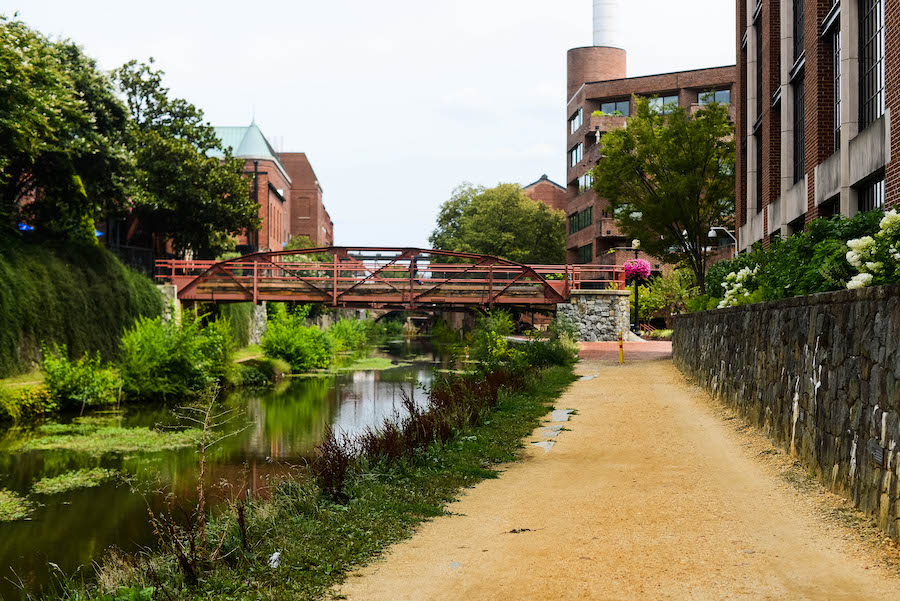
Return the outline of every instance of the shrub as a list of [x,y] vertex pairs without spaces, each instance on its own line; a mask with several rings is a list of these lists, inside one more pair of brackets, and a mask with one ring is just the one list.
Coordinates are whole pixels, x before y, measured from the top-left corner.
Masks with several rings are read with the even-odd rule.
[[370,335],[376,334],[371,329],[370,323],[375,323],[362,320],[350,319],[342,318],[331,326],[328,331],[332,339],[336,352],[364,350],[369,345]]
[[52,398],[48,389],[44,386],[24,387],[8,389],[0,389],[0,422],[7,421],[19,422],[31,418],[54,412],[59,410],[59,404]]
[[113,369],[104,366],[99,355],[86,355],[75,361],[70,360],[65,345],[59,346],[55,345],[51,348],[43,347],[42,370],[44,374],[45,385],[51,397],[63,410],[76,407],[99,406],[117,403],[120,386],[119,378]]
[[334,346],[330,337],[318,328],[305,326],[302,318],[280,310],[274,319],[269,322],[266,334],[262,342],[262,347],[267,357],[283,360],[290,364],[292,371],[299,373],[328,367],[334,359]]
[[198,395],[215,383],[227,377],[233,349],[228,321],[219,319],[202,328],[199,320],[195,320],[186,315],[180,324],[173,321],[163,323],[161,318],[151,319],[141,318],[122,338],[122,360],[120,366],[124,394],[129,398],[145,400],[190,397]]
[[473,358],[484,363],[491,364],[509,359],[511,354],[505,338],[515,332],[515,323],[510,313],[504,310],[495,310],[482,313],[477,317],[475,327],[472,333]]

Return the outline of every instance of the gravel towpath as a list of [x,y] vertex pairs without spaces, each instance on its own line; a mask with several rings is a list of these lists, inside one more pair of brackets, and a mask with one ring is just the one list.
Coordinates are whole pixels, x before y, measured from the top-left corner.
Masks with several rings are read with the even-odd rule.
[[878,559],[845,530],[819,518],[818,501],[809,499],[766,466],[760,452],[731,421],[726,421],[706,395],[686,382],[668,360],[634,362],[623,367],[607,362],[584,360],[577,367],[585,379],[575,383],[559,401],[556,408],[574,410],[568,421],[549,422],[567,417],[563,412],[547,416],[547,424],[529,441],[555,444],[528,445],[525,461],[509,466],[498,479],[482,482],[449,508],[454,514],[425,523],[411,539],[392,548],[385,557],[351,575],[339,593],[354,601],[621,600],[900,600],[900,578],[879,564]]

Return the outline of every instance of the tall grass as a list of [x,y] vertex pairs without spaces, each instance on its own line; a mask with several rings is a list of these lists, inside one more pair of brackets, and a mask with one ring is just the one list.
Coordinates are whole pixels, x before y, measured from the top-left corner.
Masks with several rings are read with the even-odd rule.
[[140,316],[153,317],[161,314],[163,306],[162,297],[151,280],[124,266],[115,256],[101,247],[45,242],[38,244],[26,243],[16,239],[0,238],[0,378],[28,371],[39,361],[41,343],[65,345],[72,359],[98,351],[107,362],[120,356],[119,335]]

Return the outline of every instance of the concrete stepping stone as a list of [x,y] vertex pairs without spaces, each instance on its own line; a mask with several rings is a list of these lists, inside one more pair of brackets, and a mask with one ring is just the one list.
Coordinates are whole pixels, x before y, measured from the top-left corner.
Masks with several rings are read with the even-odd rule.
[[553,425],[546,427],[542,428],[542,435],[549,438],[556,438],[559,434],[563,427],[562,425]]
[[541,442],[533,442],[532,445],[544,449],[545,453],[548,453],[553,446],[555,445],[555,441],[543,441]]
[[575,411],[570,409],[559,409],[552,412],[551,418],[551,422],[568,422],[570,415]]
[[597,375],[588,375],[590,376],[585,376],[581,377],[579,381],[591,381],[597,378]]

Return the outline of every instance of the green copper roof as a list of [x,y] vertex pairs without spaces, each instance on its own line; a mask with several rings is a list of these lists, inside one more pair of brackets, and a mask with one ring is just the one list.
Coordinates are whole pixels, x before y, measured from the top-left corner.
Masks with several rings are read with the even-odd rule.
[[[281,162],[277,154],[254,121],[250,126],[218,126],[214,128],[217,136],[222,142],[223,146],[232,149],[232,153],[235,157],[244,159],[271,160],[279,167],[285,177],[291,181],[284,166]],[[222,158],[223,153],[215,151],[209,154]]]

